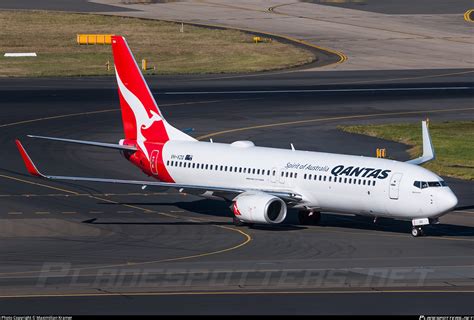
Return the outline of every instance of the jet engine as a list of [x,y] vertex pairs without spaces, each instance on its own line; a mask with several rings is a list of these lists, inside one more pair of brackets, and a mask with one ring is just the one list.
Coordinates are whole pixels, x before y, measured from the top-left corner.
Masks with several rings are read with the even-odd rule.
[[285,219],[287,212],[287,207],[284,201],[277,197],[261,192],[244,192],[234,199],[232,207],[233,212],[236,218],[244,222],[252,223],[275,224],[281,223]]

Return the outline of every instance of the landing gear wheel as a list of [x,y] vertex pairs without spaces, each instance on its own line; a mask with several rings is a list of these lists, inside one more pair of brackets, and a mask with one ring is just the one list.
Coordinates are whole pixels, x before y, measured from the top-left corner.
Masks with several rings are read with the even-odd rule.
[[413,237],[418,237],[423,235],[424,234],[422,229],[419,227],[413,227],[411,233]]
[[298,216],[300,224],[305,225],[318,225],[320,221],[321,217],[321,213],[319,212],[313,212],[305,210],[302,210],[298,212]]
[[245,224],[245,223],[236,217],[234,215],[233,220],[233,224],[236,226],[244,226]]

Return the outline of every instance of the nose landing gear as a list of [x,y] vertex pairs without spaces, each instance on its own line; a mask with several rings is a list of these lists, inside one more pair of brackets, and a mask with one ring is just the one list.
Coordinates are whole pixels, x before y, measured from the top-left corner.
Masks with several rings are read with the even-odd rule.
[[425,236],[423,231],[422,226],[431,224],[428,218],[422,218],[420,219],[413,219],[412,221],[412,225],[413,227],[411,233],[413,237]]
[[420,227],[413,227],[411,233],[413,237],[417,237],[425,235],[424,234],[423,229]]

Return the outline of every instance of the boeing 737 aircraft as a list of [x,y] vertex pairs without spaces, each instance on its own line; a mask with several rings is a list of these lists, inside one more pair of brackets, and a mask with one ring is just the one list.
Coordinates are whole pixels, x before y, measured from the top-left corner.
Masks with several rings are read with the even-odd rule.
[[120,36],[112,36],[112,47],[125,137],[116,144],[38,136],[28,137],[81,144],[120,150],[124,157],[157,181],[142,181],[44,175],[38,171],[18,139],[16,143],[29,173],[38,177],[55,180],[83,181],[177,188],[181,192],[196,194],[207,198],[228,200],[233,212],[235,225],[254,224],[279,224],[285,220],[288,208],[299,209],[299,219],[302,224],[318,224],[321,211],[362,215],[373,217],[386,217],[412,221],[412,235],[416,237],[423,234],[422,226],[437,222],[437,218],[453,209],[458,202],[455,195],[440,177],[419,165],[435,158],[426,122],[422,122],[423,155],[419,158],[404,162],[392,160],[359,156],[258,147],[252,141],[238,141],[228,144],[198,141],[170,125],[163,117],[124,38]]

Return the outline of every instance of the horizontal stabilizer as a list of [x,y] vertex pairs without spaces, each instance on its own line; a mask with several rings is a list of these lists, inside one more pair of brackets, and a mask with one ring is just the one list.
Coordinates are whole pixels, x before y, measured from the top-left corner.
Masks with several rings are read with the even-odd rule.
[[136,151],[137,149],[136,147],[127,145],[114,144],[98,142],[90,141],[77,140],[61,138],[49,137],[32,135],[28,135],[28,137],[33,138],[64,142],[80,144],[94,146],[98,147],[115,149],[119,150],[132,151]]

